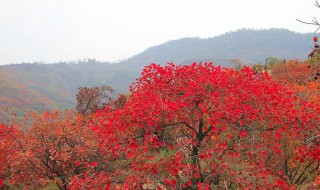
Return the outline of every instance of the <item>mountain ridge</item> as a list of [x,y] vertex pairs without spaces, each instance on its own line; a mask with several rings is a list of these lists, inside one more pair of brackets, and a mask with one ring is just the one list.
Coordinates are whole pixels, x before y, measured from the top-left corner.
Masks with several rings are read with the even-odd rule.
[[[210,38],[203,39],[198,37],[190,38],[183,38],[181,39],[168,41],[164,43],[147,49],[143,52],[124,61],[125,63],[138,62],[144,62],[143,66],[147,62],[156,62],[160,64],[164,64],[167,62],[175,62],[180,63],[184,61],[184,59],[203,59],[201,58],[209,59],[233,59],[238,58],[250,63],[264,62],[264,59],[268,57],[274,57],[290,59],[306,59],[306,53],[312,48],[311,39],[312,35],[311,33],[303,34],[290,31],[286,29],[277,29],[273,28],[268,30],[254,30],[244,29],[233,32],[230,32]],[[285,49],[288,49],[289,44],[293,45],[295,52],[299,54],[294,57],[293,51],[284,53]],[[256,51],[255,54],[251,54],[252,50],[247,45],[253,44],[257,48],[261,48],[260,51]],[[183,48],[185,49],[175,52],[173,56],[171,49],[178,49]],[[228,54],[227,58],[220,56]],[[195,51],[192,52],[186,52],[191,49]],[[166,57],[158,55],[162,54],[166,54]],[[250,59],[247,55],[253,56]],[[280,49],[282,51],[273,51]],[[189,49],[184,48],[189,47]]]
[[[13,96],[20,101],[24,106],[22,110],[33,110],[58,109],[71,108],[75,106],[75,96],[78,88],[82,86],[99,86],[105,84],[112,85],[115,89],[116,93],[124,92],[128,92],[130,84],[139,76],[143,67],[152,63],[164,65],[168,62],[172,62],[176,64],[189,64],[193,62],[212,62],[216,64],[229,67],[232,66],[231,59],[242,59],[246,64],[259,63],[263,63],[267,57],[276,57],[280,59],[305,59],[313,44],[312,38],[314,34],[300,34],[284,29],[252,30],[245,29],[232,32],[230,32],[211,38],[202,39],[197,37],[193,38],[185,38],[168,41],[162,44],[155,46],[149,48],[139,54],[118,63],[101,62],[91,59],[73,64],[68,64],[64,62],[53,64],[45,64],[32,63],[4,65],[0,66],[0,89],[7,90],[0,93],[0,107],[11,107],[15,110],[19,110],[19,106],[17,103],[9,105]],[[30,98],[27,102],[23,102],[25,96]],[[41,102],[36,102],[38,98]],[[8,87],[11,88],[9,93]]]

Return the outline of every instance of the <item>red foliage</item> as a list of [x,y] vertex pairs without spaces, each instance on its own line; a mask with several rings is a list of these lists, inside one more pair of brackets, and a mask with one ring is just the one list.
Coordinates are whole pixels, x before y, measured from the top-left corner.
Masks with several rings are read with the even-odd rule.
[[[53,182],[61,189],[66,189],[70,178],[75,175],[80,175],[83,171],[87,170],[85,164],[91,160],[97,160],[98,145],[94,135],[90,129],[85,126],[86,122],[84,117],[72,111],[66,111],[62,113],[54,112],[53,113],[45,112],[41,115],[29,114],[26,119],[31,126],[25,130],[24,135],[16,136],[12,132],[6,137],[8,141],[2,141],[4,145],[1,152],[6,155],[14,152],[12,157],[6,157],[10,165],[10,169],[11,175],[3,177],[4,180],[11,188],[18,187],[36,188],[45,187],[48,183]],[[14,146],[14,150],[7,149],[9,146]]]
[[31,116],[31,128],[24,133],[20,132],[3,133],[0,140],[1,152],[12,156],[1,156],[1,160],[10,164],[10,171],[3,167],[0,171],[5,184],[37,188],[42,187],[49,182],[55,182],[60,189],[100,189],[139,189],[148,187],[162,189],[290,189],[311,185],[319,174],[320,152],[319,140],[320,108],[318,103],[302,99],[294,93],[289,88],[275,82],[264,72],[258,78],[249,67],[238,71],[214,66],[210,63],[178,66],[171,63],[164,67],[152,63],[144,69],[141,76],[131,87],[131,96],[122,100],[120,106],[111,105],[91,116],[89,120],[74,112],[58,113],[47,113]]
[[313,72],[314,72],[310,66],[307,62],[299,62],[296,60],[291,60],[286,63],[279,63],[275,65],[272,71],[272,78],[277,82],[279,82],[290,87],[295,94],[301,99],[305,101],[312,102],[320,102],[320,85],[319,80],[314,80],[315,76]]
[[6,179],[8,179],[13,173],[12,174],[12,169],[14,165],[14,161],[13,163],[12,160],[15,160],[17,150],[21,149],[21,144],[17,143],[16,139],[20,139],[23,138],[22,133],[21,131],[12,126],[8,126],[1,124],[0,125],[0,164],[0,187],[3,186],[7,187],[6,182],[7,184]]
[[[193,64],[189,66],[177,66],[170,64],[165,67],[152,64],[143,70],[142,75],[132,86],[130,99],[123,108],[113,111],[109,109],[98,113],[90,125],[96,131],[103,146],[102,153],[110,159],[125,163],[123,167],[114,168],[110,178],[117,179],[120,175],[126,184],[143,184],[147,177],[170,188],[190,187],[195,188],[199,183],[204,184],[211,188],[224,186],[231,187],[270,188],[279,187],[285,189],[301,185],[312,180],[312,176],[305,176],[306,172],[315,173],[318,161],[315,156],[319,141],[317,137],[312,143],[302,144],[310,135],[319,133],[316,128],[319,124],[319,106],[301,102],[287,88],[272,81],[270,77],[263,73],[258,79],[249,68],[245,68],[239,72],[232,70],[215,67],[211,64]],[[302,156],[293,154],[301,148]],[[295,162],[290,167],[288,162]],[[299,164],[292,160],[299,160]]]

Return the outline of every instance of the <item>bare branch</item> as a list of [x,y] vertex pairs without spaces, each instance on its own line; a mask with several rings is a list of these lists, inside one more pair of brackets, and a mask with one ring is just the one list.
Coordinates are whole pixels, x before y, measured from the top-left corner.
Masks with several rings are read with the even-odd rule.
[[[303,23],[303,24],[307,24],[312,25],[319,26],[315,32],[316,33],[320,28],[320,24],[317,19],[318,18],[314,18],[313,17],[312,22],[306,22],[299,19],[296,19],[297,21]],[[316,0],[314,5],[318,8],[320,8],[320,4],[318,0]]]
[[175,122],[177,123],[172,123],[164,125],[162,126],[164,127],[178,125],[183,124],[188,128],[197,133],[196,129],[192,127],[192,126],[185,122]]
[[318,8],[320,8],[320,4],[319,4],[318,0],[315,1],[315,6]]
[[296,20],[298,21],[305,24],[314,25],[319,25],[319,23],[318,23],[313,20],[311,21],[313,22],[307,22],[297,19]]
[[306,139],[303,143],[303,144],[307,144],[311,142],[309,141],[313,141],[320,137],[320,135],[316,135],[318,136],[313,136],[308,139]]

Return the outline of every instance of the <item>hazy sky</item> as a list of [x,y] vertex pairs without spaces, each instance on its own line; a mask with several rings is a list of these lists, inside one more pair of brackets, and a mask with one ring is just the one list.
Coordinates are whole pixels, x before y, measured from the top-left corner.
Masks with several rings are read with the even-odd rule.
[[198,37],[207,38],[243,28],[263,29],[268,28],[285,28],[293,31],[305,33],[315,31],[316,27],[302,24],[296,21],[297,18],[310,22],[314,17],[320,18],[320,10],[314,6],[314,0],[0,0],[0,64],[41,61],[52,62],[63,60],[67,61],[88,58],[93,58],[106,61],[114,61],[127,58],[143,51],[148,47],[160,44],[169,40],[187,37]]

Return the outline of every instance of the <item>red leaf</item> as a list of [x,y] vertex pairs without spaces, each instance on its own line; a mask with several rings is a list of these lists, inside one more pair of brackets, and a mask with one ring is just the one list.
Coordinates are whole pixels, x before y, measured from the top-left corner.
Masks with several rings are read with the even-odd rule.
[[200,177],[199,173],[194,173],[194,177],[196,178],[200,178]]
[[74,163],[77,167],[78,165],[79,167],[80,163],[79,161],[75,161]]
[[248,134],[247,131],[244,130],[239,133],[240,138],[241,138],[247,135]]

